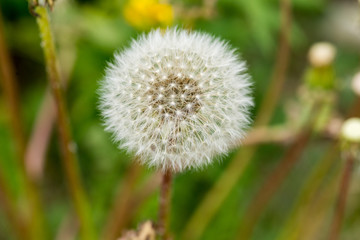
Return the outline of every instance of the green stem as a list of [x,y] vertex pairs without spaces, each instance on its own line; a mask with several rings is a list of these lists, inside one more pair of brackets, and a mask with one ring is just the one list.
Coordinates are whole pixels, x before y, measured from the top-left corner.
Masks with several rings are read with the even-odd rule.
[[91,219],[89,204],[85,194],[81,180],[77,157],[75,151],[75,144],[72,138],[70,129],[69,120],[66,107],[66,101],[64,96],[63,89],[56,53],[53,36],[50,23],[50,17],[47,8],[43,6],[35,6],[34,11],[37,16],[36,18],[40,33],[46,64],[48,77],[55,102],[57,115],[58,127],[63,158],[62,158],[69,187],[72,198],[81,228],[81,233],[82,239],[88,240],[91,239],[95,239],[94,229],[92,225],[92,217]]

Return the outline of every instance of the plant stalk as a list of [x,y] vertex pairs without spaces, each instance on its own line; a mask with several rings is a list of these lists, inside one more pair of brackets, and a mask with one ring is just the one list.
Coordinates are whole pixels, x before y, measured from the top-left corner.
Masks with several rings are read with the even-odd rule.
[[95,239],[94,229],[92,225],[92,219],[90,213],[89,203],[86,196],[80,176],[80,172],[75,148],[76,147],[71,135],[68,112],[67,114],[66,101],[64,95],[62,82],[60,77],[60,73],[50,21],[50,17],[48,13],[48,9],[44,6],[35,6],[34,10],[41,37],[48,77],[50,84],[56,107],[58,128],[61,146],[63,163],[70,192],[80,225],[82,239],[87,240]]
[[162,179],[160,191],[159,207],[158,226],[157,230],[159,235],[162,240],[170,240],[169,221],[170,221],[171,191],[172,173],[170,170],[166,170],[163,174]]

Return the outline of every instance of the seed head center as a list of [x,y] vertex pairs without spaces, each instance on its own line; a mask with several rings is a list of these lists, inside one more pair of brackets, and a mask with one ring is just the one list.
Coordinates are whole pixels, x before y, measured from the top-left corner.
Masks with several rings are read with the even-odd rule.
[[159,78],[153,82],[150,86],[150,90],[147,92],[150,105],[155,112],[165,118],[169,118],[173,120],[182,120],[195,113],[200,109],[201,105],[201,92],[195,80],[189,77],[181,77],[173,75],[170,75],[166,77]]

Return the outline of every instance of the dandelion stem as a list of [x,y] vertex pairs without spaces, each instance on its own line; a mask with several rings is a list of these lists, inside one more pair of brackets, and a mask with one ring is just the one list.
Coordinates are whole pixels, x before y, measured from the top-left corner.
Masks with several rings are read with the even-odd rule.
[[167,170],[163,173],[162,180],[160,191],[159,207],[158,232],[162,240],[169,240],[170,238],[169,226],[170,214],[171,196],[171,192],[172,172],[169,170]]
[[331,226],[329,239],[331,240],[335,240],[339,239],[339,237],[344,216],[347,197],[351,178],[353,167],[355,161],[355,157],[351,153],[347,152],[345,158],[346,160],[344,168],[340,185],[339,193],[335,212],[332,224]]
[[62,159],[70,191],[80,225],[82,239],[95,239],[94,229],[92,225],[92,219],[90,215],[90,211],[89,204],[84,191],[80,176],[80,172],[74,147],[74,142],[72,139],[66,106],[66,101],[64,96],[63,89],[56,53],[50,22],[50,19],[47,8],[43,6],[35,6],[34,11],[37,16],[36,18],[40,33],[44,53],[48,76],[56,107],[58,126],[62,151],[63,157]]

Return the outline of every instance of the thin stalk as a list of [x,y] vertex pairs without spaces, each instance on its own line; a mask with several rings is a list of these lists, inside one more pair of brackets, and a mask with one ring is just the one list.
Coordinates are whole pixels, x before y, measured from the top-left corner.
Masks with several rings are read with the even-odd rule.
[[79,168],[77,158],[75,151],[75,144],[72,138],[70,128],[69,121],[63,89],[56,53],[53,36],[50,23],[50,17],[47,8],[43,6],[35,6],[33,11],[37,14],[36,18],[40,33],[47,71],[50,84],[56,107],[58,128],[63,158],[62,158],[68,184],[72,198],[80,225],[82,239],[95,239],[94,229],[92,225],[92,220],[88,201],[81,181]]
[[32,238],[37,239],[43,239],[45,236],[44,219],[42,208],[40,202],[40,196],[36,184],[31,180],[27,174],[24,163],[25,145],[25,135],[24,135],[19,97],[17,82],[15,76],[15,71],[6,44],[4,34],[2,17],[0,12],[0,63],[1,81],[3,86],[5,98],[8,105],[11,129],[14,137],[17,156],[17,166],[18,168],[22,182],[23,180],[26,197],[27,210],[30,215],[25,217],[28,226],[32,231]]
[[346,160],[345,165],[342,176],[337,203],[334,216],[333,221],[331,226],[329,239],[331,240],[335,240],[339,239],[342,224],[345,212],[346,202],[348,194],[350,184],[351,176],[352,174],[355,161],[355,157],[350,153],[346,153],[346,157],[345,155]]
[[276,191],[283,182],[283,181],[290,172],[295,164],[298,162],[302,153],[311,137],[311,131],[312,130],[308,129],[303,132],[299,136],[286,153],[284,157],[279,164],[267,179],[265,180],[263,185],[260,189],[257,194],[252,201],[245,214],[236,239],[240,239],[245,240],[250,238],[256,223],[267,205],[272,198]]
[[[232,161],[222,174],[217,182],[206,195],[198,207],[195,211],[187,225],[185,226],[183,234],[183,239],[191,240],[200,238],[207,226],[221,206],[224,201],[231,191],[255,154],[258,146],[253,146],[247,149],[240,149]],[[276,93],[280,93],[283,88],[285,78],[287,72],[290,47],[289,43],[291,26],[291,17],[292,13],[291,8],[291,1],[287,0],[280,0],[281,16],[281,28],[279,48],[271,80],[271,82],[265,97],[262,102],[259,113],[254,124],[255,127],[263,126],[267,125],[270,120],[277,102],[278,102],[280,94],[274,94]],[[213,205],[211,202],[216,198]]]
[[157,228],[158,232],[159,235],[162,240],[169,240],[170,238],[170,233],[169,228],[171,199],[171,191],[172,173],[170,170],[166,170],[163,174],[162,179],[160,191],[159,207],[158,224]]
[[291,130],[289,127],[283,126],[270,127],[262,126],[264,127],[259,127],[251,129],[244,140],[238,142],[236,146],[248,146],[260,144],[271,143],[282,143],[291,141],[292,139],[296,137],[296,130],[295,132],[293,128]]
[[[40,182],[43,176],[44,167],[46,160],[46,154],[48,147],[50,138],[54,128],[57,116],[56,115],[55,105],[50,87],[47,88],[43,98],[41,106],[38,112],[33,126],[31,135],[27,143],[25,159],[26,168],[31,178]],[[60,41],[59,46],[61,50],[58,57],[62,67],[62,79],[64,82],[64,86],[67,87],[69,80],[71,80],[70,76],[73,70],[76,57],[76,50],[74,46],[75,41],[73,36],[72,38],[65,41]]]

